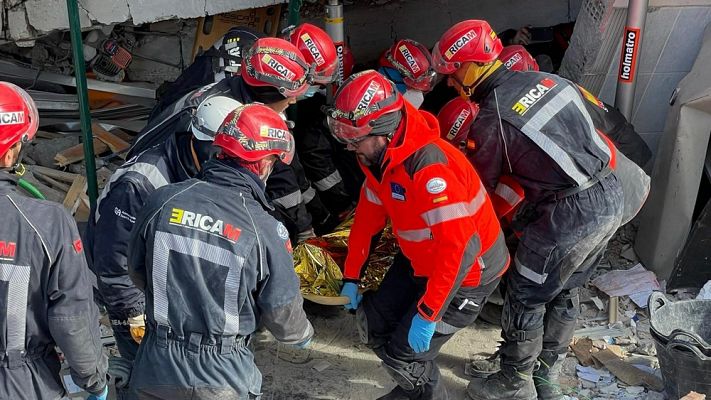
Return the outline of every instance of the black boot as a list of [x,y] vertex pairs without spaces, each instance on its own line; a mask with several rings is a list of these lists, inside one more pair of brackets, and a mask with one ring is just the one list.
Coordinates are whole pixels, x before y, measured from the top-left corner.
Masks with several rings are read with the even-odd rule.
[[566,355],[544,350],[539,357],[539,365],[533,374],[533,378],[536,389],[538,395],[538,399],[545,400],[562,400],[563,394],[560,388],[558,380]]
[[467,390],[467,394],[471,400],[536,400],[537,396],[531,373],[518,372],[510,368],[505,368],[485,378],[473,378],[468,385]]
[[399,386],[396,386],[395,388],[388,393],[383,396],[377,398],[376,400],[408,400],[411,398],[407,396],[407,392]]

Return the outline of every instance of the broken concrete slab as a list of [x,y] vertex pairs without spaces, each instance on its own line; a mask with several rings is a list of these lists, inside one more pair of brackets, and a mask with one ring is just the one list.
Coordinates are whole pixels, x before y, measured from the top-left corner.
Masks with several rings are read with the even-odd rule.
[[[9,34],[11,38],[17,40],[32,37],[32,31],[28,24],[26,12],[24,4],[14,9],[8,9],[8,24]],[[17,42],[18,46],[24,47],[21,42]]]
[[[46,33],[56,29],[69,29],[69,24],[66,4],[66,0],[29,0],[25,3],[26,7],[28,21],[31,27],[42,33]],[[86,10],[79,6],[79,15],[80,23],[82,28],[87,28],[92,26],[91,21]]]
[[80,0],[80,4],[87,10],[90,18],[98,23],[107,25],[111,24],[124,22],[130,19],[131,15],[128,5],[126,1],[84,0]]
[[[196,1],[181,1],[177,2],[172,0],[129,0],[127,1],[134,24],[138,25],[146,23],[176,18],[194,18],[206,15],[205,6],[206,0]],[[242,8],[251,8],[251,6],[245,7],[246,0],[240,1],[233,1],[234,7],[239,8],[238,4],[242,2]]]
[[[207,15],[214,15],[227,12],[234,11],[235,9],[235,3],[240,3],[240,1],[230,0],[208,0],[205,5],[204,10]],[[249,7],[241,7],[244,8],[256,8],[273,5],[277,4],[284,3],[284,1],[274,0],[254,0],[249,2]]]

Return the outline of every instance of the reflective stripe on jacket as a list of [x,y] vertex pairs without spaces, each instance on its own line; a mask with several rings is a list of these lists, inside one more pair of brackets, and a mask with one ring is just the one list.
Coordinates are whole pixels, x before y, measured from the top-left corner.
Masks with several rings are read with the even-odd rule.
[[344,275],[346,279],[358,279],[369,254],[371,240],[384,228],[389,218],[403,254],[410,259],[416,276],[428,277],[427,289],[419,303],[420,315],[429,320],[439,320],[459,286],[476,286],[487,283],[502,273],[508,265],[509,258],[501,229],[490,200],[475,171],[461,152],[439,138],[437,121],[431,114],[419,111],[406,102],[403,124],[386,151],[382,165],[382,180],[378,181],[368,168],[362,168],[366,175],[349,240],[349,252],[346,260]]

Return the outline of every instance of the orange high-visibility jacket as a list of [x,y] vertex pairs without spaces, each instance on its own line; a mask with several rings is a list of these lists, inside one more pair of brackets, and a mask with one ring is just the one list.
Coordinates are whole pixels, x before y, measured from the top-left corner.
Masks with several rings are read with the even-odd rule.
[[435,117],[428,113],[419,111],[406,102],[403,114],[403,124],[387,148],[381,166],[382,180],[378,180],[369,169],[361,165],[366,177],[361,193],[349,239],[349,249],[344,270],[344,279],[358,280],[369,253],[372,239],[382,231],[389,218],[403,254],[411,261],[415,275],[428,278],[426,290],[418,305],[419,312],[424,319],[439,321],[460,286],[476,286],[489,283],[505,271],[509,263],[509,256],[502,231],[488,195],[473,167],[461,152],[440,138],[438,123]]

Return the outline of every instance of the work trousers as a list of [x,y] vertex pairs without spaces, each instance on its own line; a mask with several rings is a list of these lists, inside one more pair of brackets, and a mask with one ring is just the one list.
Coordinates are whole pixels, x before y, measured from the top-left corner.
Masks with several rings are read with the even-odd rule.
[[619,226],[622,217],[623,197],[621,188],[614,175],[609,175],[596,185],[579,193],[560,199],[539,203],[526,224],[514,260],[515,267],[510,269],[506,277],[506,291],[502,316],[502,335],[504,342],[501,348],[502,367],[525,373],[532,371],[541,352],[560,354],[565,353],[574,332],[579,306],[578,290],[590,277],[603,255],[608,242]]
[[441,375],[435,361],[442,346],[458,331],[474,323],[483,304],[499,282],[499,277],[486,285],[475,287],[460,287],[437,325],[428,352],[416,353],[408,344],[408,334],[412,319],[417,312],[417,303],[426,290],[427,278],[415,277],[409,260],[399,252],[384,278],[377,292],[366,292],[357,316],[361,338],[375,353],[382,361],[386,370],[411,399],[447,399],[446,392],[440,380]]

